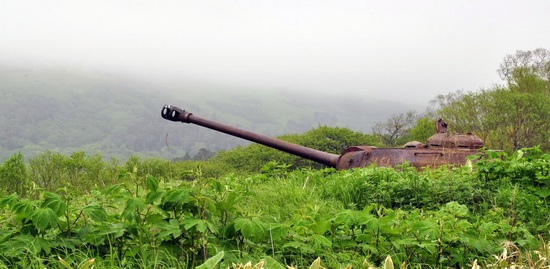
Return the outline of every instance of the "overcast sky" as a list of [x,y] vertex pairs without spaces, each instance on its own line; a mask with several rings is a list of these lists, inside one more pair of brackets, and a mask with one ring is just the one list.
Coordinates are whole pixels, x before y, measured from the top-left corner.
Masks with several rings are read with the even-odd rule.
[[262,0],[139,1],[135,0],[57,1],[0,0],[0,60],[4,64],[19,64],[28,63],[102,69],[106,71],[183,78],[265,89],[274,88],[379,98],[391,98],[398,101],[425,104],[437,95],[459,90],[477,90],[501,82],[495,70],[503,58],[517,50],[532,50],[539,47],[550,49],[550,0],[478,0],[474,1],[456,0],[395,1],[345,0],[332,1]]

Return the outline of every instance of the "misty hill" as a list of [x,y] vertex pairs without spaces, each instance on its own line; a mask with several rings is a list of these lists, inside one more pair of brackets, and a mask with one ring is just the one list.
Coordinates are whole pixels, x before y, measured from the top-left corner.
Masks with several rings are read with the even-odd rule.
[[223,122],[263,134],[274,136],[290,133],[299,133],[321,125],[345,127],[369,133],[373,122],[385,120],[391,113],[403,112],[412,108],[405,105],[386,101],[359,99],[321,95],[308,96],[302,93],[279,91],[265,91],[203,83],[180,81],[172,83],[159,83],[105,73],[79,70],[60,70],[0,67],[0,161],[20,151],[28,158],[48,149],[65,153],[81,150],[91,153],[100,153],[105,157],[116,157],[124,159],[132,154],[170,158],[182,157],[187,153],[193,156],[200,148],[216,151],[246,144],[248,142],[197,126],[166,121],[160,117],[160,110],[165,103],[178,106],[202,117]]

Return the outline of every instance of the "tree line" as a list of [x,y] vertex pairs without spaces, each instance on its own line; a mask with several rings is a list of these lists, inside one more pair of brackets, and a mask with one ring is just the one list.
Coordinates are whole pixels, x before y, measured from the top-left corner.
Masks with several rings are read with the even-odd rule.
[[508,55],[504,58],[497,71],[504,83],[476,91],[458,91],[436,96],[430,103],[430,107],[424,113],[417,113],[413,111],[395,114],[385,121],[377,122],[373,127],[373,133],[377,135],[385,146],[396,146],[401,145],[410,140],[424,141],[435,132],[434,119],[442,118],[449,123],[450,132],[459,133],[474,133],[484,140],[487,148],[500,149],[510,152],[525,147],[531,147],[539,145],[543,150],[550,150],[550,50],[542,48],[529,51],[518,50],[515,54]]

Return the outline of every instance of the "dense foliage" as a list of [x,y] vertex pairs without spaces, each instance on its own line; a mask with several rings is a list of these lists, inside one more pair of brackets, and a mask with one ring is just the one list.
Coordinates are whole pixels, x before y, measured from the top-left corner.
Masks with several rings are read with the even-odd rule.
[[483,138],[488,147],[501,149],[510,152],[523,147],[532,147],[538,145],[545,150],[550,150],[550,97],[550,51],[543,49],[537,49],[533,51],[520,51],[506,57],[499,70],[499,74],[506,81],[506,85],[499,85],[476,92],[457,92],[438,96],[433,102],[438,108],[435,113],[449,121],[451,130],[462,133],[472,132]]
[[435,132],[434,123],[435,119],[442,118],[449,124],[449,132],[454,133],[472,133],[483,139],[488,148],[505,150],[510,153],[520,148],[538,146],[545,150],[550,150],[550,50],[541,48],[531,51],[518,51],[512,55],[507,55],[497,71],[505,83],[476,91],[459,91],[443,95],[439,95],[431,101],[431,105],[422,115],[412,111],[394,114],[384,121],[376,123],[373,127],[373,133],[377,135],[385,146],[396,146],[412,140],[423,142]]
[[[267,268],[282,268],[286,265],[307,266],[319,256],[327,267],[362,266],[365,259],[374,264],[382,264],[388,254],[397,265],[403,262],[412,266],[445,267],[469,267],[475,260],[482,265],[493,264],[503,249],[522,256],[510,255],[506,262],[524,264],[536,259],[533,251],[541,248],[548,239],[550,200],[550,156],[535,148],[520,150],[509,156],[501,152],[488,152],[488,157],[465,167],[418,171],[406,165],[394,169],[371,167],[344,171],[300,169],[288,172],[288,166],[272,163],[265,165],[261,173],[246,176],[232,175],[228,166],[224,176],[211,177],[193,164],[187,166],[162,160],[131,158],[126,163],[105,163],[99,158],[78,152],[68,156],[47,152],[25,164],[20,153],[2,163],[0,174],[4,194],[0,199],[0,264],[6,267],[35,268],[65,268],[65,263],[74,266],[94,259],[96,268],[127,267],[152,268],[193,267],[222,252],[224,257],[217,262],[225,266],[240,262],[265,260]],[[57,180],[47,182],[48,175],[53,175]]]

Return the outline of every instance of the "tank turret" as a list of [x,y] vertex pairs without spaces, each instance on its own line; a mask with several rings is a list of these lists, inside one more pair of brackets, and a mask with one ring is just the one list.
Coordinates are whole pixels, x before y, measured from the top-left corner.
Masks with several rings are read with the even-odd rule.
[[165,119],[172,121],[195,124],[257,143],[314,161],[339,170],[370,166],[368,165],[393,166],[407,162],[417,168],[434,167],[442,165],[462,165],[466,163],[468,156],[478,153],[478,149],[483,148],[483,141],[478,137],[472,134],[456,134],[452,135],[447,133],[447,124],[441,119],[436,120],[436,134],[429,138],[426,144],[416,141],[408,142],[404,148],[379,148],[367,145],[346,147],[340,155],[325,152],[244,130],[196,116],[191,113],[177,107],[165,104],[161,111],[161,116]]

